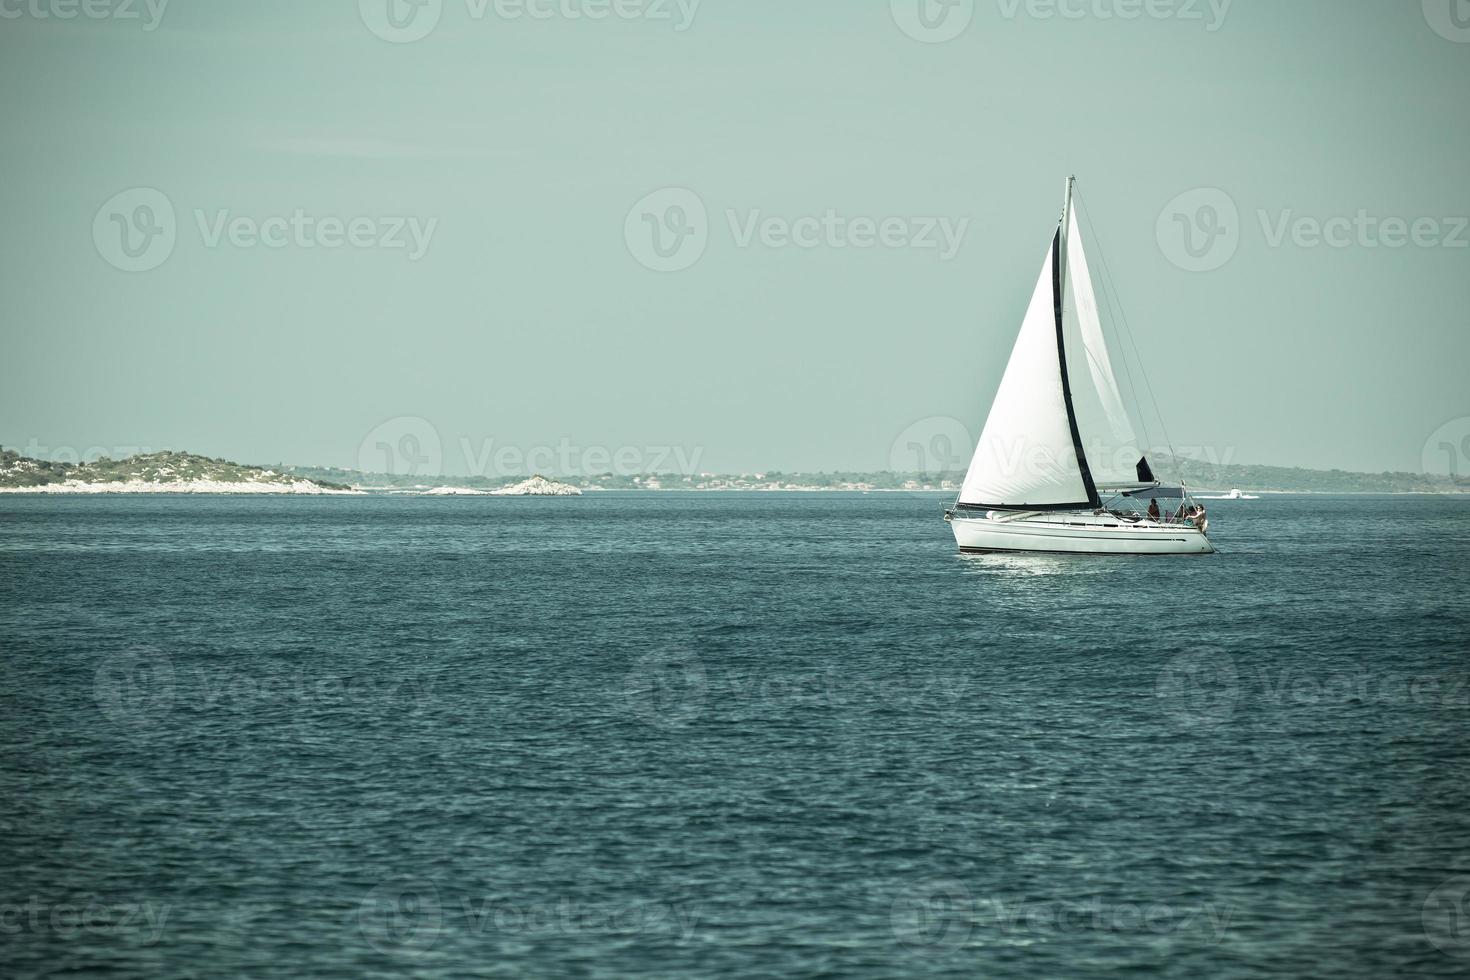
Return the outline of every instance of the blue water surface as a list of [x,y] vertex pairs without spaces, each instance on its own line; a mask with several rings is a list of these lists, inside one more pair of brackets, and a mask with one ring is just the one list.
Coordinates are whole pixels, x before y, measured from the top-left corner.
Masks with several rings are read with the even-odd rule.
[[1210,502],[1216,557],[960,557],[941,518],[944,498],[908,494],[606,493],[573,498],[0,497],[0,975],[707,977],[1463,976],[1470,971],[1470,498],[1292,497]]

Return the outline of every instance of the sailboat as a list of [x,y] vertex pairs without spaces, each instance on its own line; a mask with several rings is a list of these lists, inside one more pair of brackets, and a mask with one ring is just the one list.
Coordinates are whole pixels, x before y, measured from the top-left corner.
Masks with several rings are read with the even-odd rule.
[[1067,178],[1063,211],[1027,312],[955,505],[945,514],[962,553],[1039,552],[1091,554],[1213,554],[1204,511],[1189,496],[1182,482],[1167,486],[1155,478],[1114,373],[1074,203],[1075,177]]

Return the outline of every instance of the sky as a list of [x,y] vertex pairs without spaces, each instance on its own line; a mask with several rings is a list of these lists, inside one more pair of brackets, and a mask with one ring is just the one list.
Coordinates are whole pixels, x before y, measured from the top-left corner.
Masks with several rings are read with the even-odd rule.
[[0,192],[7,233],[0,236],[0,445],[51,458],[171,448],[248,461],[471,473],[621,468],[709,471],[884,469],[901,465],[909,449],[978,437],[1054,228],[1067,174],[1077,182],[1173,443],[1222,461],[1418,472],[1443,455],[1470,467],[1470,180],[1470,3],[1463,0],[700,0],[258,0],[0,0]]

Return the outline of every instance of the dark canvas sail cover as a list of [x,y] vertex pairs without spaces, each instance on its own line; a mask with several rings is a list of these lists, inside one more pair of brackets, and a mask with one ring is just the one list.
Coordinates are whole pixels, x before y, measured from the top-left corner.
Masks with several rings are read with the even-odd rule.
[[1157,482],[1155,477],[1145,456],[1138,461],[1136,469],[1137,473],[1137,478],[1140,483],[1152,483]]

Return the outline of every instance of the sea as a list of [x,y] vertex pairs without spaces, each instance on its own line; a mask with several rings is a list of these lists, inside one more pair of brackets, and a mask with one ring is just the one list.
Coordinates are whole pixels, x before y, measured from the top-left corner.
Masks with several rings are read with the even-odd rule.
[[577,498],[128,496],[0,497],[0,976],[177,977],[1466,977],[1470,962],[1470,496],[1283,496],[1210,502],[1213,557],[959,556],[936,494],[603,492]]

